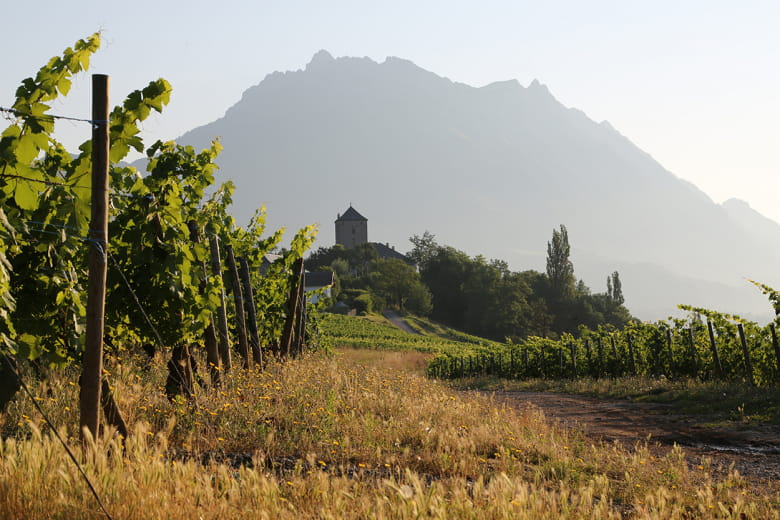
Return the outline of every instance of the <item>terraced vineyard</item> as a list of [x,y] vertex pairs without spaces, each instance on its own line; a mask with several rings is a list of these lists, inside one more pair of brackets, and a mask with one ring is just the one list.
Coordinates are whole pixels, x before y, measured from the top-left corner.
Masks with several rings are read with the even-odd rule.
[[411,326],[420,332],[420,334],[410,334],[402,331],[380,318],[372,317],[353,317],[331,314],[326,314],[321,317],[320,324],[325,344],[332,347],[346,346],[356,348],[363,348],[385,350],[406,350],[436,354],[455,354],[474,351],[488,353],[502,347],[499,343],[461,333],[450,329],[442,328],[434,332],[423,328],[419,322],[412,322]]

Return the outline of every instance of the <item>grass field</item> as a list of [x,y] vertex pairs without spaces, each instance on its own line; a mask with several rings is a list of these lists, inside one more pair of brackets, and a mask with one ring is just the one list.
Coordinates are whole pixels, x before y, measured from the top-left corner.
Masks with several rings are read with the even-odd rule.
[[[109,433],[83,455],[74,436],[77,423],[77,373],[69,371],[52,373],[48,381],[32,384],[38,400],[76,451],[113,518],[555,518],[723,518],[777,518],[780,505],[776,493],[759,492],[736,473],[715,481],[706,459],[690,467],[679,448],[655,458],[640,444],[628,450],[612,445],[601,445],[548,421],[539,411],[519,411],[501,406],[480,394],[458,391],[423,376],[426,352],[335,348],[332,354],[319,353],[283,364],[272,364],[263,372],[231,371],[221,389],[200,389],[194,402],[169,402],[164,395],[164,361],[160,359],[150,366],[139,358],[109,359],[107,365],[117,401],[133,431],[123,451],[119,438]],[[44,425],[28,399],[21,396],[0,417],[0,518],[104,518],[72,463]]]

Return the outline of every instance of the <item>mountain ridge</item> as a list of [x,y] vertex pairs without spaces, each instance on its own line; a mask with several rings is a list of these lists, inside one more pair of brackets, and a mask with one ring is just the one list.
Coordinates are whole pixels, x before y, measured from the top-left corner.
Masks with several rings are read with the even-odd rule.
[[[703,191],[669,171],[607,122],[595,122],[579,109],[563,106],[538,79],[524,87],[514,79],[474,87],[445,78],[400,58],[389,57],[379,64],[369,58],[335,57],[323,49],[301,70],[269,73],[218,120],[185,133],[177,141],[203,148],[218,134],[225,149],[218,161],[225,176],[236,181],[236,217],[244,222],[263,201],[267,203],[271,228],[284,224],[295,227],[322,221],[320,246],[334,243],[330,219],[351,201],[369,218],[369,239],[395,243],[402,249],[408,237],[430,229],[441,242],[474,254],[507,260],[513,269],[540,268],[538,255],[517,254],[518,250],[543,252],[553,228],[566,224],[574,247],[582,255],[605,260],[579,275],[597,292],[613,265],[654,264],[671,273],[666,282],[655,282],[656,287],[680,285],[675,276],[733,286],[741,296],[707,304],[713,306],[746,300],[750,309],[723,308],[736,314],[759,313],[764,297],[744,295],[744,276],[776,284],[775,266],[780,259],[780,251],[763,243],[760,236],[745,230],[761,220],[753,215],[713,202]],[[641,294],[624,284],[629,309],[642,309]],[[687,302],[651,302],[653,308]]]

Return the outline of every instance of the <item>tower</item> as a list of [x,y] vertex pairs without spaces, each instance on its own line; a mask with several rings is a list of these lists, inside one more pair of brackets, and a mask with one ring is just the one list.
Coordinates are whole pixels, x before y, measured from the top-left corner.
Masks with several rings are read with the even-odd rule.
[[367,219],[360,214],[351,205],[343,215],[337,215],[335,222],[335,229],[336,243],[341,245],[348,249],[368,242],[367,231]]

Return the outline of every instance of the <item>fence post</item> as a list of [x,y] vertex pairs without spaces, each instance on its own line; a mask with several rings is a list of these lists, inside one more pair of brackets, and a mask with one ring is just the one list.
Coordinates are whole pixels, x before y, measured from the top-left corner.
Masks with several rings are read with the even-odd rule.
[[563,349],[562,347],[558,347],[559,364],[559,368],[561,376],[562,377],[563,377],[564,371],[564,362]]
[[221,359],[224,372],[227,373],[232,367],[230,349],[230,341],[228,328],[226,304],[225,302],[226,298],[224,290],[224,279],[222,276],[222,270],[219,246],[219,238],[215,235],[209,239],[212,267],[212,274],[223,281],[223,289],[221,290],[220,299],[221,303],[218,309],[217,316],[219,348],[219,352]]
[[669,365],[670,371],[669,375],[672,376],[675,370],[674,358],[673,347],[673,338],[671,329],[666,328],[666,334],[667,344],[669,355]]
[[262,351],[260,346],[259,335],[256,316],[256,310],[248,260],[242,257],[238,259],[240,267],[240,275],[242,283],[245,307],[247,315],[247,325],[254,362],[262,368],[263,364]]
[[622,373],[622,363],[618,352],[614,335],[610,335],[610,340],[612,352],[615,360],[615,372],[613,375],[617,377]]
[[626,335],[629,354],[630,362],[630,366],[632,375],[636,375],[637,372],[633,346],[632,337],[629,332]]
[[751,385],[755,386],[755,381],[753,377],[753,371],[752,364],[750,358],[748,347],[745,336],[743,324],[739,323],[738,326],[738,330],[743,351],[745,362],[746,374],[749,381]]
[[123,437],[123,441],[129,437],[128,429],[115,400],[107,379],[103,378],[101,385],[101,404],[106,422],[111,425],[117,428],[117,432]]
[[243,302],[244,298],[242,293],[241,284],[233,249],[232,244],[226,244],[227,260],[228,268],[231,275],[231,283],[236,314],[236,331],[238,335],[239,352],[244,359],[244,367],[247,369],[251,368],[252,359],[249,353],[249,346],[246,327],[245,311]]
[[[214,318],[213,315],[204,331],[204,342],[206,353],[206,362],[208,366],[210,377],[212,385],[216,386],[220,385],[219,365],[220,363],[216,332],[214,325]],[[196,221],[192,220],[187,223],[190,231],[190,238],[193,243],[200,243],[201,238],[199,229]],[[200,263],[203,274],[203,278],[199,285],[200,294],[204,294],[206,286],[207,268],[205,259]]]
[[92,119],[97,124],[93,124],[92,137],[91,215],[88,263],[89,270],[86,312],[86,329],[85,350],[83,354],[79,404],[80,416],[80,433],[83,438],[85,427],[96,440],[98,433],[103,364],[103,347],[108,244],[109,171],[109,76],[95,73],[92,77]]
[[601,335],[597,335],[597,343],[598,365],[598,372],[597,376],[602,378],[604,367],[603,351],[602,340]]
[[774,351],[775,352],[777,368],[778,372],[778,376],[780,376],[780,345],[778,341],[774,324],[770,324],[770,329]]
[[723,376],[723,371],[721,363],[719,359],[716,342],[714,335],[714,331],[713,326],[710,319],[707,323],[710,342],[710,346],[716,371],[717,377],[722,380]]
[[570,344],[570,349],[572,364],[571,369],[572,367],[572,375],[575,380],[578,374],[577,373],[577,352],[576,341]]
[[528,346],[524,343],[522,352],[523,356],[523,374],[526,378],[527,377],[530,367],[529,368],[528,350]]
[[584,339],[585,352],[586,350],[587,369],[588,373],[592,374],[593,371],[591,351],[590,345],[588,339]]
[[689,329],[689,346],[691,359],[693,370],[693,375],[695,378],[698,374],[698,364],[695,346],[694,328],[693,323]]
[[298,258],[293,265],[293,279],[290,290],[287,307],[288,313],[285,322],[280,346],[281,356],[285,357],[289,356],[294,333],[295,319],[296,312],[298,308],[298,301],[300,294],[299,285],[303,283],[303,258]]
[[511,374],[509,378],[514,379],[516,374],[515,357],[515,350],[512,345],[511,347],[510,345],[510,372]]

